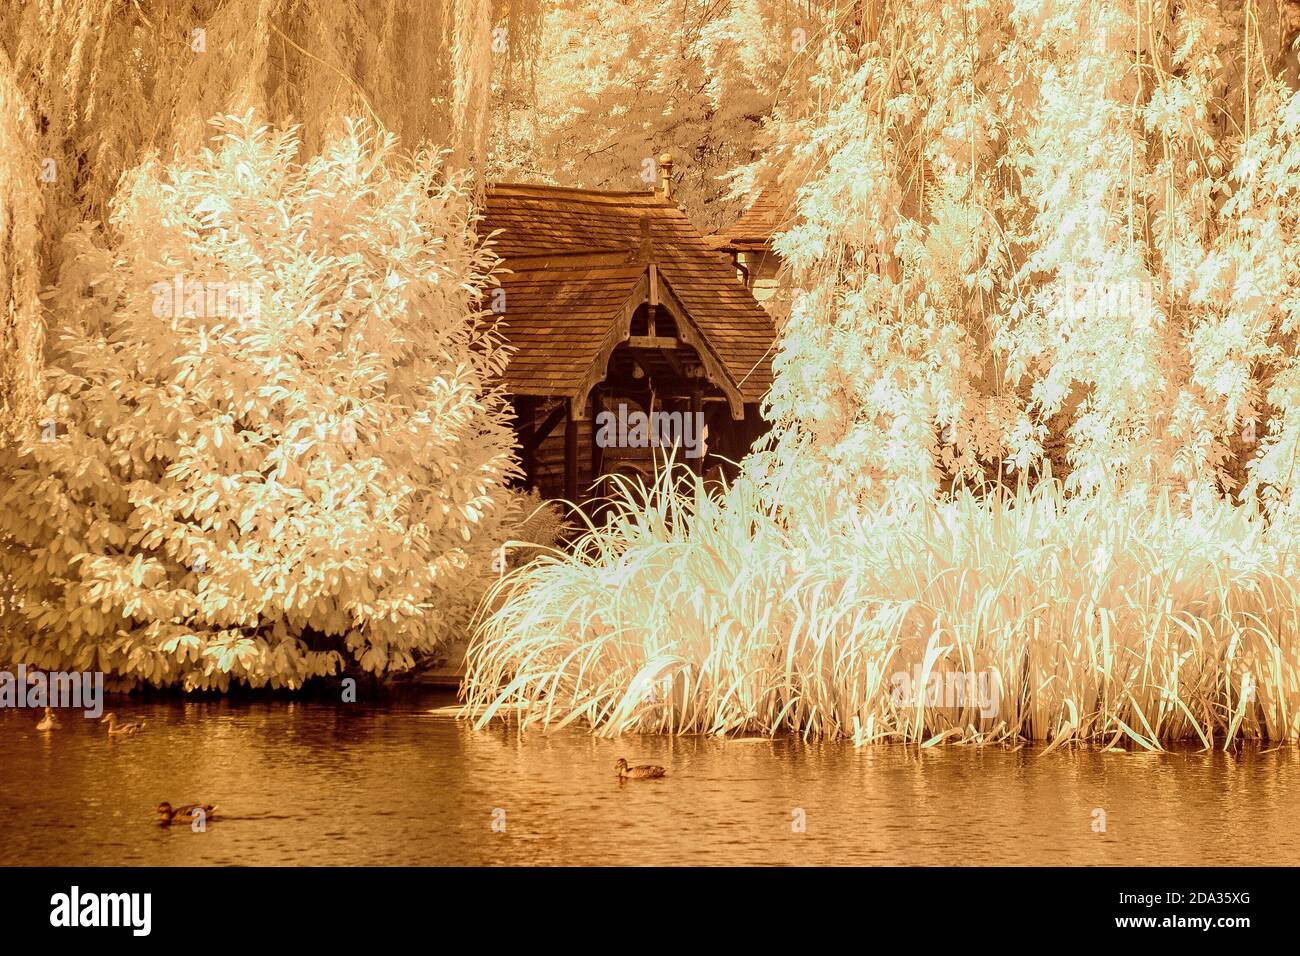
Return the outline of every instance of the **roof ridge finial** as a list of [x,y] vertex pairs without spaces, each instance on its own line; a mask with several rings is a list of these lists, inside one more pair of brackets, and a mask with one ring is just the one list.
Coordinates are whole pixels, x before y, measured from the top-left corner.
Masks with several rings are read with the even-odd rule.
[[655,194],[662,200],[671,203],[673,202],[673,187],[672,174],[674,162],[671,153],[665,152],[659,156],[658,164],[659,170],[658,187]]

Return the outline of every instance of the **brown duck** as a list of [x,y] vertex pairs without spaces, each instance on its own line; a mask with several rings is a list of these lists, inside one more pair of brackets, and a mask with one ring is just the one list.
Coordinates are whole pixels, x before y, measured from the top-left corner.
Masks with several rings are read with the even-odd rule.
[[644,765],[629,767],[625,758],[619,758],[615,766],[617,774],[620,779],[652,779],[666,776],[666,771],[663,767],[655,765]]
[[109,737],[133,735],[140,731],[144,728],[145,722],[134,723],[130,722],[118,725],[116,715],[111,712],[105,714],[100,721],[102,723],[107,722],[108,726],[107,731]]
[[197,819],[206,821],[214,818],[218,807],[214,805],[190,804],[173,808],[171,804],[165,801],[159,804],[156,809],[160,825],[167,826],[174,824],[191,824]]

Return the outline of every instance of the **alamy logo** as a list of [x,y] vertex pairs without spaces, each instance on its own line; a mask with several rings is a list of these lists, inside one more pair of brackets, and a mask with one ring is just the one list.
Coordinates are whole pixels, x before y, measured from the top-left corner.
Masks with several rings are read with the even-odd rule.
[[975,707],[985,719],[996,716],[999,710],[1002,686],[999,672],[983,671],[976,672],[931,670],[923,680],[921,665],[915,665],[912,673],[898,672],[892,676],[891,699],[894,705],[901,708],[921,705],[933,708],[960,709]]
[[103,714],[104,676],[103,672],[28,672],[25,665],[19,665],[17,674],[0,670],[0,708],[57,708],[82,709],[86,718],[97,719]]
[[1075,320],[1137,318],[1151,314],[1156,309],[1151,283],[1132,280],[1124,280],[1112,282],[1078,282],[1071,278],[1064,281],[1061,288],[1061,301],[1067,316]]
[[612,411],[602,411],[596,417],[596,444],[602,448],[682,447],[686,458],[697,459],[704,453],[705,424],[703,412],[654,411],[648,414],[638,409],[629,410],[627,405],[620,403],[616,414]]
[[82,893],[75,884],[68,893],[57,893],[51,897],[50,925],[54,927],[130,927],[136,937],[149,936],[151,929],[151,893]]
[[159,281],[151,287],[154,297],[152,312],[156,318],[218,318],[245,319],[260,315],[260,297],[252,284],[244,282],[205,281],[188,280],[180,273],[170,281]]

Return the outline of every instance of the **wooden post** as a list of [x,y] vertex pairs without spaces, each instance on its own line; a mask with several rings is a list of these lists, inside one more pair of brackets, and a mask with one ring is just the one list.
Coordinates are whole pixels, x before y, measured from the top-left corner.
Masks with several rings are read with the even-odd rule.
[[575,409],[570,401],[565,423],[565,465],[564,470],[566,499],[576,505],[578,498],[578,422]]
[[[700,385],[692,385],[690,393],[690,402],[691,428],[697,428],[701,420],[700,414],[703,406],[702,391]],[[700,452],[700,457],[691,460],[692,467],[697,475],[704,475],[704,450],[702,433],[704,429],[700,426],[696,438]]]
[[535,431],[536,427],[534,402],[530,399],[518,397],[515,400],[515,407],[518,437],[521,449],[521,466],[524,473],[524,488],[531,489],[535,486],[536,464]]
[[597,443],[598,430],[597,419],[601,409],[600,392],[594,389],[590,396],[591,408],[590,420],[591,432],[591,480],[594,484],[599,478],[603,464],[603,450]]

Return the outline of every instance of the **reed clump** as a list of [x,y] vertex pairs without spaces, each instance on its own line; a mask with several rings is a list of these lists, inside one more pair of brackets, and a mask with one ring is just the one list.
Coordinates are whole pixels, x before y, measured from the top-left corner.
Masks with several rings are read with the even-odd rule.
[[1064,495],[1055,481],[989,500],[964,493],[942,501],[889,503],[855,514],[831,500],[805,502],[796,517],[743,477],[722,495],[710,495],[698,480],[664,475],[651,488],[621,482],[608,522],[589,526],[571,552],[544,555],[500,580],[477,626],[462,694],[481,725],[507,714],[529,727],[583,726],[596,733],[761,734],[917,743],[1073,742],[1158,749],[1177,740],[1222,747],[1245,738],[1292,740],[1300,731],[1300,606],[1293,532],[1223,499],[1181,503],[1166,495]]

